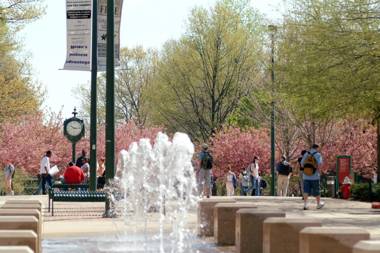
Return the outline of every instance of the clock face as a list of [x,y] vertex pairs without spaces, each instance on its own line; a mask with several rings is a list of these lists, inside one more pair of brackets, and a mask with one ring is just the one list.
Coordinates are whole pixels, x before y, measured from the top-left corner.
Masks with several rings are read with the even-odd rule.
[[79,136],[81,134],[83,126],[80,122],[76,121],[72,121],[67,124],[66,130],[68,134],[75,137],[75,136]]

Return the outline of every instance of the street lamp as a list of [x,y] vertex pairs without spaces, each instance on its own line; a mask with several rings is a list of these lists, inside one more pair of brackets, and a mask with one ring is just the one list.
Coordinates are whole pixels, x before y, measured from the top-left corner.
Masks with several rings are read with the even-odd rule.
[[275,34],[277,31],[277,26],[273,25],[269,25],[268,28],[271,38],[271,77],[272,85],[271,89],[272,97],[271,108],[272,106],[271,113],[271,158],[270,162],[271,168],[271,195],[274,196],[275,194],[275,101],[274,97],[275,93],[275,80],[274,63],[275,65],[274,54],[275,46],[274,44]]

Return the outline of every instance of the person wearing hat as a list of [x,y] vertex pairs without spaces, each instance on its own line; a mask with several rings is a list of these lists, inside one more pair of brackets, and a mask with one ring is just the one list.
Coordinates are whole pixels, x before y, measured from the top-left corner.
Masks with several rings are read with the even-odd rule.
[[208,149],[208,145],[204,143],[202,146],[202,151],[200,152],[198,157],[200,161],[200,172],[199,170],[200,183],[202,187],[203,191],[203,196],[207,196],[208,199],[210,196],[211,182],[212,170],[213,162],[213,158]]
[[287,193],[289,184],[289,180],[292,174],[292,168],[284,155],[283,157],[282,155],[281,160],[277,165],[276,167],[277,173],[277,196],[287,196]]

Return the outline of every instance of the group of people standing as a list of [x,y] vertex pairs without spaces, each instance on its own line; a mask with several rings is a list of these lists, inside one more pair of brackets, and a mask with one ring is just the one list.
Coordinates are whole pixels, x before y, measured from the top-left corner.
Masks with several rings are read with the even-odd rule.
[[[317,203],[317,209],[321,208],[326,204],[321,201],[320,190],[320,169],[323,162],[322,156],[319,151],[319,147],[317,144],[313,144],[309,150],[303,150],[298,160],[300,175],[301,194],[303,195],[304,203],[304,211],[309,209],[308,199],[310,195],[316,197]],[[247,167],[242,169],[242,170],[238,178],[230,167],[224,178],[226,188],[227,196],[235,196],[235,189],[240,185],[240,195],[247,196],[260,196],[263,188],[266,188],[267,182],[260,177],[259,166],[259,158],[254,156],[253,160]],[[207,144],[202,144],[202,150],[198,156],[200,163],[198,177],[199,184],[204,196],[209,197],[211,193],[212,183],[212,177],[213,158],[210,152],[209,152]],[[280,162],[276,165],[277,183],[277,196],[287,196],[288,192],[289,182],[293,174],[293,169],[285,156],[282,156]]]

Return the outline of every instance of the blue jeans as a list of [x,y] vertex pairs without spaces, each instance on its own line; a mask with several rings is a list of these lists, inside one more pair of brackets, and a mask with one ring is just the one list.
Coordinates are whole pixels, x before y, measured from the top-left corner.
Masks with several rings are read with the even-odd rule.
[[52,183],[50,174],[41,174],[42,180],[42,193],[45,194],[46,194],[46,182],[49,186],[50,189],[52,187]]
[[253,187],[252,194],[250,195],[255,196],[260,196],[260,179],[258,178],[252,177],[252,183]]
[[247,186],[241,186],[240,194],[241,196],[245,196],[249,195],[249,190],[251,189]]

